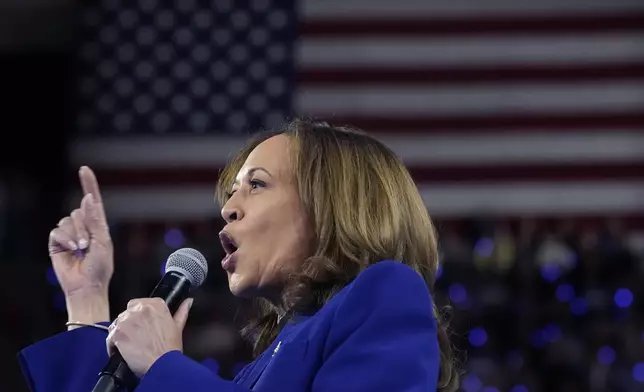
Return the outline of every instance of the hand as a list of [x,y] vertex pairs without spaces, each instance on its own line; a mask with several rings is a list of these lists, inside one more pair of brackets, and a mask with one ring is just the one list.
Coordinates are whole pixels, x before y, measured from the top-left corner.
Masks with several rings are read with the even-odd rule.
[[[67,300],[67,306],[70,319],[86,322],[109,321],[109,311],[107,303],[107,294],[109,283],[113,273],[113,247],[105,214],[101,195],[96,177],[89,167],[81,167],[79,175],[84,195],[80,207],[59,222],[57,227],[50,232],[49,243],[49,253],[55,273]],[[98,318],[86,320],[81,318]],[[73,317],[71,313],[77,313]]]
[[182,335],[193,299],[189,298],[182,303],[173,317],[164,301],[159,298],[134,299],[128,303],[127,310],[120,314],[110,327],[110,331],[106,340],[108,354],[111,355],[116,347],[134,374],[141,378],[159,358],[170,351],[183,351]]

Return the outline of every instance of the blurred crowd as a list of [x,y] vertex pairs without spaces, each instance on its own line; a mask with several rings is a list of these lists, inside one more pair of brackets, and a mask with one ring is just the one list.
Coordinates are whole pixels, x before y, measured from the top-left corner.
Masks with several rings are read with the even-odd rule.
[[498,222],[474,219],[464,224],[443,226],[441,238],[444,266],[437,284],[438,300],[452,305],[451,319],[457,346],[466,352],[466,373],[461,387],[465,391],[515,391],[635,391],[644,388],[644,325],[642,317],[643,295],[639,282],[643,271],[642,236],[618,220],[608,220],[582,224],[569,220],[548,223],[525,220],[518,222]]
[[[581,223],[563,219],[550,221],[524,220],[473,219],[456,221],[436,221],[440,236],[442,264],[436,286],[435,300],[445,309],[464,370],[462,390],[468,392],[635,391],[644,388],[644,292],[638,283],[644,273],[644,233],[616,219]],[[111,228],[116,252],[116,270],[111,289],[113,316],[122,310],[129,299],[148,295],[162,274],[166,257],[176,249],[188,246],[200,250],[210,262],[208,280],[197,294],[186,332],[185,350],[194,358],[226,377],[232,377],[250,358],[250,349],[237,332],[250,305],[228,293],[226,277],[218,264],[223,255],[217,235],[223,224],[218,219],[198,222],[170,222],[154,224],[118,223]],[[4,361],[15,361],[15,353],[24,345],[64,330],[66,318],[63,298],[48,262],[23,260],[19,263],[1,263],[5,278],[2,287],[9,304],[5,314],[10,321],[1,324],[0,347]]]
[[[457,221],[437,221],[441,240],[442,266],[436,286],[436,300],[445,307],[465,371],[462,388],[466,392],[522,391],[636,391],[644,387],[644,320],[641,316],[643,291],[639,289],[638,280],[643,272],[643,237],[617,219],[581,223],[573,220],[545,221],[502,221],[491,219],[473,219]],[[128,299],[148,293],[162,273],[163,263],[168,254],[179,247],[192,246],[202,251],[210,261],[209,281],[198,296],[186,340],[187,350],[200,361],[212,358],[207,365],[220,367],[223,375],[232,376],[249,357],[249,348],[238,336],[236,331],[243,319],[244,304],[228,294],[225,276],[219,267],[219,261],[223,256],[217,236],[222,224],[216,220],[186,224],[177,222],[157,225],[123,225],[114,228],[118,264],[114,287],[115,307],[123,306]]]

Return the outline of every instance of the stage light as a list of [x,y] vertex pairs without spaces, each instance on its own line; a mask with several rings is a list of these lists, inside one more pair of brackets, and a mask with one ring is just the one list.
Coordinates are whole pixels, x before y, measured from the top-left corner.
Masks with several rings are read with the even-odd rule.
[[441,264],[440,263],[437,269],[436,278],[437,281],[442,275],[443,273],[443,265]]
[[597,354],[597,358],[600,363],[604,365],[609,365],[613,363],[615,361],[616,355],[615,350],[608,346],[602,346],[604,347],[600,347]]
[[167,261],[163,261],[160,266],[160,273],[162,277],[165,273]]
[[514,385],[510,390],[510,392],[529,392],[529,391],[526,386],[522,385]]
[[541,274],[544,280],[548,281],[549,282],[553,282],[557,280],[561,275],[561,271],[558,265],[554,264],[545,264],[541,269]]
[[632,292],[628,289],[624,288],[619,288],[615,293],[614,297],[614,301],[617,306],[621,308],[625,308],[630,307],[633,301],[633,296]]
[[539,330],[535,331],[531,334],[530,341],[533,347],[537,348],[541,348],[545,346],[547,344],[548,340],[546,335],[543,330]]
[[164,241],[166,245],[172,248],[178,249],[184,245],[185,241],[183,234],[179,229],[171,229],[166,232],[164,237]]
[[453,303],[460,304],[467,301],[468,297],[467,292],[464,286],[458,283],[451,284],[448,289],[448,292],[450,299]]
[[558,324],[552,323],[550,323],[545,327],[543,331],[545,336],[548,341],[553,342],[557,340],[561,337],[562,331],[561,333],[561,329]]
[[494,250],[494,242],[489,238],[480,238],[476,243],[474,247],[474,252],[476,256],[485,259],[491,256]]
[[644,382],[644,362],[641,362],[634,365],[632,373],[635,380],[639,382]]
[[476,392],[480,391],[482,384],[481,380],[475,375],[471,374],[470,374],[463,379],[462,385],[463,389],[467,392]]
[[487,341],[488,337],[487,333],[485,329],[480,327],[476,327],[471,329],[469,335],[469,341],[472,346],[476,347],[480,347],[484,346]]
[[575,292],[573,286],[569,284],[560,284],[557,288],[556,292],[556,296],[559,301],[562,302],[567,302],[571,301],[574,297],[575,296]]
[[582,315],[588,312],[588,305],[587,301],[583,298],[577,298],[572,301],[570,305],[571,311],[574,315]]

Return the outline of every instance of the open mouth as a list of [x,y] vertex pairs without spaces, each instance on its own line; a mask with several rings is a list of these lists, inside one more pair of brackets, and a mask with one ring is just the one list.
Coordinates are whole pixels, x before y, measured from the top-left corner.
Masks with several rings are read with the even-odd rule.
[[222,231],[219,235],[222,246],[227,255],[229,255],[235,252],[238,248],[238,247],[235,241],[232,236],[228,233],[224,231]]

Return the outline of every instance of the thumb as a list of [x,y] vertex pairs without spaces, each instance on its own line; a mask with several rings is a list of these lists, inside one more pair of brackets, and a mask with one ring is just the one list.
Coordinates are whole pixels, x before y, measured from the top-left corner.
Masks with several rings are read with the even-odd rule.
[[189,314],[190,309],[193,303],[193,298],[188,298],[182,303],[177,311],[173,317],[174,320],[177,326],[180,330],[183,330],[187,321]]

